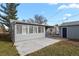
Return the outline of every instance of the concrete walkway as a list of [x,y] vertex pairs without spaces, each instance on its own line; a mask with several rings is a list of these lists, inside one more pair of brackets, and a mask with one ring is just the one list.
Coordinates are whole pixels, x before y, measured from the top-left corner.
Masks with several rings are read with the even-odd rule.
[[53,39],[47,38],[43,38],[45,39],[41,39],[29,40],[21,42],[19,42],[15,43],[16,48],[19,54],[22,55],[26,55],[33,52],[41,49],[45,47],[60,41],[62,40]]

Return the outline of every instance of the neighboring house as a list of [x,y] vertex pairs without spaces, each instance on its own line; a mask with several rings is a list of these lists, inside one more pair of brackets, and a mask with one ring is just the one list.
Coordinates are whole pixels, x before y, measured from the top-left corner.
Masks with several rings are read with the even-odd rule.
[[61,23],[60,30],[60,36],[64,38],[73,39],[79,39],[79,21],[76,21],[72,22],[66,22],[62,24]]
[[44,26],[49,28],[46,29],[46,33],[47,31],[49,35],[54,36],[59,35],[59,25],[56,25],[52,26]]
[[49,28],[46,30],[47,33],[50,38],[51,35],[51,37],[55,36],[53,37],[59,36],[59,26],[58,25],[52,26],[50,26],[52,27],[48,26]]

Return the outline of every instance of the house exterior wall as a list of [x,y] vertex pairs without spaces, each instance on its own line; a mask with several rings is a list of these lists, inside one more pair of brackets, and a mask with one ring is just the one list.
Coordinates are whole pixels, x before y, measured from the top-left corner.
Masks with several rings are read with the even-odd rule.
[[68,36],[66,37],[73,39],[79,39],[79,26],[70,26],[72,27],[68,27]]
[[79,26],[62,26],[64,27],[60,27],[60,36],[63,37],[62,30],[63,28],[67,28],[67,38],[70,39],[79,39]]
[[[21,34],[17,34],[17,24],[15,24],[14,27],[15,28],[14,31],[14,40],[12,41],[17,42],[29,40],[33,39],[31,40],[36,39],[38,39],[45,38],[45,26],[42,26],[44,31],[44,32],[40,33],[38,33],[38,26],[34,26],[37,27],[37,33],[35,33],[35,30],[33,26],[33,33],[29,33],[29,29],[30,25],[22,25],[21,23],[22,27],[22,33]],[[27,29],[28,31],[26,34],[26,26],[29,28]]]
[[62,37],[62,27],[59,27],[59,36]]

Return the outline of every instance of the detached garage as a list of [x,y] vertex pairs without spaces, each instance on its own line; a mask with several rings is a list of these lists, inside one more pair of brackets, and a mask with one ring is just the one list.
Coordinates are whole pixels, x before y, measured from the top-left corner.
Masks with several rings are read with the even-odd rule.
[[60,29],[60,36],[64,38],[73,39],[79,39],[79,21],[75,21],[73,22],[68,22],[61,24]]

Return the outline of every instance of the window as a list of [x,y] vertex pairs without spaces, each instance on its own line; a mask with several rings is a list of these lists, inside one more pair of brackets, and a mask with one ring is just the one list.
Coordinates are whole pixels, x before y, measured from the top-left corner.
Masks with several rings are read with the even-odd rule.
[[26,35],[28,32],[28,25],[26,25]]
[[41,26],[38,26],[38,33],[41,33]]
[[37,26],[34,26],[34,33],[37,33]]
[[17,24],[16,27],[17,27],[16,30],[17,34],[22,34],[22,25],[21,24]]
[[44,27],[42,25],[41,30],[42,34],[44,31]]
[[31,25],[29,25],[29,33],[33,33],[33,26]]
[[44,31],[44,27],[42,26],[38,26],[38,33],[43,33]]

